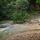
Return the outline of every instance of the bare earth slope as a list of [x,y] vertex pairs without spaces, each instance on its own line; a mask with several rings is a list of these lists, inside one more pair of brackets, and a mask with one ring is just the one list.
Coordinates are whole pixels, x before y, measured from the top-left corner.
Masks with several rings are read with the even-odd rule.
[[[40,17],[39,19],[31,20],[31,22],[22,24],[14,24],[12,25],[10,24],[7,29],[3,30],[5,31],[0,31],[1,35],[0,33],[0,40],[40,40]],[[2,32],[2,33],[1,34],[1,32]],[[7,34],[7,32],[8,32],[8,33]],[[4,34],[3,35],[3,33],[4,33]],[[6,34],[5,35],[5,33],[6,33]],[[6,37],[5,38],[5,36],[6,36]]]
[[14,34],[13,36],[13,34],[10,36],[9,37],[7,40],[40,40],[40,31],[27,31],[29,32],[25,32]]
[[[11,34],[7,40],[40,40],[40,19],[37,19],[37,20],[32,20],[30,23],[28,23],[27,24],[25,23],[25,24],[17,24],[13,26],[15,26],[18,27],[19,26],[18,30],[20,30],[23,29],[23,31],[22,32],[19,32],[13,35],[13,33]],[[19,26],[20,25],[20,26]]]

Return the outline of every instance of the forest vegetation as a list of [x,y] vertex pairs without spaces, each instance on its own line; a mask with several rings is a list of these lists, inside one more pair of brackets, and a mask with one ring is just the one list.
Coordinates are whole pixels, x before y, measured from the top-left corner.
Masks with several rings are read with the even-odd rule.
[[[13,20],[15,22],[19,21],[20,22],[24,22],[28,20],[26,19],[29,19],[31,15],[35,14],[34,15],[37,13],[33,14],[35,13],[33,12],[40,11],[40,0],[0,0],[0,21],[5,20]],[[36,10],[35,11],[35,9],[36,9]]]

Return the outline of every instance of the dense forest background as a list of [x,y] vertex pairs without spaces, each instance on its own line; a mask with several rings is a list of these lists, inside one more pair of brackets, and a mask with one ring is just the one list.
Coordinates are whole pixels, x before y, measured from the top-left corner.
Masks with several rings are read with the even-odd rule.
[[[35,11],[40,11],[40,0],[0,0],[0,22],[1,20],[13,20],[15,23],[16,21],[25,22],[32,14],[34,14]],[[36,10],[35,10],[36,9]]]

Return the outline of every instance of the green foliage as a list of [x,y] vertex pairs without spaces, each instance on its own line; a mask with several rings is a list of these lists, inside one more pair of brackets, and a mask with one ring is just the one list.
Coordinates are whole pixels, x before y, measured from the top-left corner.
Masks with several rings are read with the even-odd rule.
[[15,8],[16,7],[12,5],[15,4],[14,1],[15,0],[0,0],[0,19],[3,18],[1,19],[9,18],[10,15],[9,14],[15,11],[13,11]]
[[36,4],[37,2],[40,6],[40,0],[36,0]]
[[29,5],[29,4],[28,0],[17,0],[16,3],[16,5],[17,9],[22,10],[26,10],[27,12]]
[[13,22],[16,23],[14,22],[18,23],[22,23],[26,21],[27,21],[30,16],[26,11],[22,12],[17,12],[13,13],[12,17],[11,15],[11,20],[15,21]]
[[[32,9],[32,6],[30,5],[30,2],[28,0],[0,0],[0,20],[3,20],[3,19],[10,19],[13,20],[14,22],[17,22],[18,21],[18,22],[25,22],[27,19],[30,18],[30,16],[32,13],[30,13]],[[34,0],[31,0],[35,2]],[[36,1],[36,2],[38,2]],[[29,12],[30,11],[30,12]]]

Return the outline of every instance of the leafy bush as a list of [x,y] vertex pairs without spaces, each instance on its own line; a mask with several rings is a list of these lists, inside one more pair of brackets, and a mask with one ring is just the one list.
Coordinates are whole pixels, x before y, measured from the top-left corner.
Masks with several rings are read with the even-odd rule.
[[14,0],[0,0],[0,18],[3,19],[9,19],[11,12],[14,12],[15,6],[13,6],[14,3],[15,5]]
[[30,4],[28,0],[0,0],[0,20],[7,19],[13,20],[15,22],[23,22],[27,21],[28,18],[30,18],[30,16],[32,13],[31,14],[32,6],[28,4]]
[[27,12],[23,11],[25,12],[16,12],[11,15],[11,21],[12,19],[14,23],[22,23],[26,21],[27,21],[30,16]]
[[17,10],[27,11],[29,6],[29,4],[28,0],[17,0],[16,2],[16,6]]
[[40,0],[36,0],[36,4],[37,2],[40,6]]

